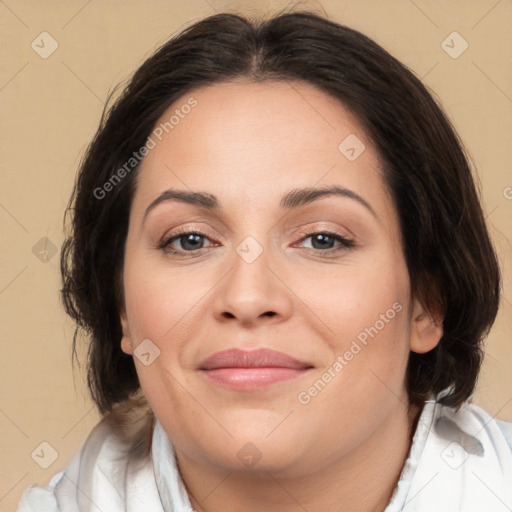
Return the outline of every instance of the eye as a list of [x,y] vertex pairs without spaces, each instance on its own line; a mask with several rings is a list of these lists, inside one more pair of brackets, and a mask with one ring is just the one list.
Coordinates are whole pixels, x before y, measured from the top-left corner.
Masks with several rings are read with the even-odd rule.
[[[160,249],[175,253],[182,252],[193,252],[204,248],[204,240],[209,238],[203,233],[196,231],[183,231],[175,234],[171,237],[164,240],[160,245]],[[176,243],[182,247],[177,248],[172,245]]]
[[[307,250],[316,252],[329,253],[337,252],[351,248],[356,245],[354,241],[347,238],[340,233],[325,231],[307,233],[300,239],[300,243],[311,238],[311,247],[306,247]],[[160,243],[159,248],[167,252],[176,253],[191,253],[206,248],[204,245],[204,240],[210,240],[207,235],[198,231],[182,231],[164,240]]]
[[[300,241],[303,242],[308,239],[311,239],[311,247],[306,247],[306,249],[326,253],[336,252],[348,249],[353,247],[356,245],[354,241],[347,238],[340,233],[325,231],[315,232],[305,234]],[[337,241],[338,245],[334,245]]]

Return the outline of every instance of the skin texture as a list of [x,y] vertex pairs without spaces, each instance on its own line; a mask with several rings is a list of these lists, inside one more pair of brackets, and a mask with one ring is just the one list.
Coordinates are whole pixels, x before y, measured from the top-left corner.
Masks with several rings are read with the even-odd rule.
[[[130,217],[124,264],[125,309],[120,313],[123,329],[122,350],[129,355],[146,338],[156,345],[161,353],[149,366],[134,358],[143,391],[176,450],[179,466],[194,509],[208,512],[232,510],[258,511],[382,511],[388,502],[408,452],[418,410],[409,410],[404,377],[409,351],[426,352],[434,348],[442,335],[441,322],[433,319],[411,295],[409,277],[401,245],[398,216],[380,172],[378,155],[357,120],[336,100],[308,84],[278,81],[257,84],[246,82],[217,84],[193,91],[172,105],[160,120],[165,120],[192,95],[198,103],[143,159]],[[246,349],[265,347],[284,352],[315,367],[305,374],[258,391],[235,391],[215,385],[197,369],[200,362],[215,352],[234,347]],[[375,324],[396,302],[402,307],[307,405],[297,401],[298,393],[308,390],[365,329]],[[292,210],[280,209],[280,198],[292,188],[342,186],[364,198],[376,214],[352,198],[327,196]],[[162,202],[143,219],[147,206],[169,187],[216,195],[223,209],[215,212],[174,200]],[[181,228],[205,233],[195,251],[178,239],[171,243],[178,255],[158,246]],[[349,161],[337,147],[349,134],[355,134],[367,147],[355,161]],[[248,235],[256,239],[263,252],[249,264],[235,250]],[[335,240],[326,246],[314,245],[311,233],[337,232],[356,243],[348,249]],[[258,461],[249,467],[236,455],[248,442]],[[338,252],[325,253],[329,247],[341,248]]]

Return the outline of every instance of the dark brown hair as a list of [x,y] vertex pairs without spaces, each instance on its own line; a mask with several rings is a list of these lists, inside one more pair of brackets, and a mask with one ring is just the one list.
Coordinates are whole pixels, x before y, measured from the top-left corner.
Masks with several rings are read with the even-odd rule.
[[103,186],[146,142],[160,116],[173,103],[196,88],[215,83],[240,80],[254,81],[279,80],[306,82],[337,99],[355,114],[380,154],[382,170],[399,215],[404,250],[413,294],[432,311],[442,310],[444,334],[436,348],[425,354],[410,353],[406,384],[411,402],[419,403],[433,393],[450,388],[442,403],[458,407],[473,393],[483,356],[481,345],[495,319],[499,305],[500,273],[466,155],[450,122],[420,80],[374,41],[357,31],[309,12],[285,12],[266,20],[251,21],[237,14],[218,14],[199,21],[168,41],[140,66],[118,99],[103,114],[101,124],[83,159],[68,208],[72,216],[71,228],[61,252],[62,296],[66,311],[77,323],[72,346],[76,355],[77,333],[82,329],[89,339],[88,384],[94,401],[104,415],[140,389],[132,357],[121,352],[120,342],[122,335],[119,314],[123,301],[122,273],[129,214],[137,177],[136,167],[99,199],[94,191]]

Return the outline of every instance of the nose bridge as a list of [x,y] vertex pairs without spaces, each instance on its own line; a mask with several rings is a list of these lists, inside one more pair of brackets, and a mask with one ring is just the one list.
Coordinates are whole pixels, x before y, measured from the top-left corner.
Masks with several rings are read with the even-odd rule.
[[[261,316],[287,316],[291,309],[291,299],[285,287],[275,275],[272,267],[275,260],[272,256],[272,242],[268,239],[261,244],[254,236],[247,236],[236,246],[231,259],[231,269],[226,276],[215,300],[215,314],[224,317],[237,318],[245,323],[255,321]],[[262,234],[259,238],[266,236]]]
[[[268,286],[273,287],[269,278],[271,262],[271,245],[268,240],[261,243],[254,237],[250,235],[242,240],[235,248],[235,253],[232,259],[233,266],[230,278],[231,284],[236,287],[235,291],[239,293],[243,293],[246,298],[255,297],[259,295],[264,296],[269,293]],[[263,235],[257,237],[261,240]]]

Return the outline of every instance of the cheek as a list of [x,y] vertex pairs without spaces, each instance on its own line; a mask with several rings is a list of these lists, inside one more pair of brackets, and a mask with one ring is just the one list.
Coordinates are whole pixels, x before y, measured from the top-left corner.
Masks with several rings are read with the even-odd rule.
[[169,271],[165,266],[150,258],[134,257],[131,261],[127,260],[125,267],[125,276],[124,281],[127,313],[130,320],[130,328],[132,336],[135,340],[135,345],[143,339],[148,338],[152,340],[158,345],[167,345],[165,340],[180,340],[179,332],[183,335],[189,324],[188,317],[193,315],[194,306],[206,295],[208,287],[204,280],[198,280],[192,269],[184,269]]
[[[361,265],[333,270],[328,277],[305,283],[300,293],[315,314],[310,316],[310,321],[315,323],[318,333],[318,317],[326,327],[324,339],[331,349],[332,356],[327,368],[338,360],[337,366],[330,371],[338,377],[333,379],[336,396],[343,396],[357,400],[372,393],[389,392],[388,387],[399,396],[403,391],[405,374],[409,352],[410,324],[409,319],[410,297],[408,273],[405,263],[390,252],[388,258],[385,252]],[[350,388],[350,396],[343,393]]]
[[409,352],[409,299],[408,288],[388,273],[381,272],[373,274],[361,274],[359,278],[347,279],[338,283],[333,278],[332,283],[335,291],[321,302],[322,317],[332,330],[325,339],[332,352],[331,358],[312,380],[303,387],[297,397],[304,420],[311,423],[310,433],[320,428],[326,437],[340,442],[347,436],[367,436],[400,402],[405,403],[407,399],[405,377]]
[[294,285],[297,292],[317,318],[323,321],[328,330],[334,348],[343,349],[345,343],[361,334],[360,338],[364,343],[365,331],[369,337],[368,331],[375,333],[374,327],[380,332],[387,333],[393,329],[399,331],[407,324],[401,321],[406,315],[409,298],[409,284],[407,270],[399,261],[393,261],[383,256],[366,262],[333,267],[322,273],[302,273]]

